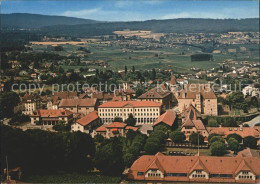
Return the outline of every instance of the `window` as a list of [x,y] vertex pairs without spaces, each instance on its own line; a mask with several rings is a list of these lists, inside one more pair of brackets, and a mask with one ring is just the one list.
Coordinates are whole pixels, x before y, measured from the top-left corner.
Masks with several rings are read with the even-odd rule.
[[[144,172],[138,172],[137,175],[144,175]],[[148,175],[149,177],[149,174]]]
[[166,173],[166,176],[187,176],[187,174],[185,173]]

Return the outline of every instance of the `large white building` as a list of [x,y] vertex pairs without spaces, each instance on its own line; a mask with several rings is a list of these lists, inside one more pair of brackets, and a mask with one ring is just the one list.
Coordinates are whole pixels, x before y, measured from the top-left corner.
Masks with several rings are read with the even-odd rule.
[[116,117],[122,118],[124,120],[123,121],[127,119],[131,113],[136,120],[136,124],[153,124],[160,115],[161,111],[161,103],[150,101],[110,101],[103,104],[98,107],[98,115],[103,123],[106,124],[113,122]]

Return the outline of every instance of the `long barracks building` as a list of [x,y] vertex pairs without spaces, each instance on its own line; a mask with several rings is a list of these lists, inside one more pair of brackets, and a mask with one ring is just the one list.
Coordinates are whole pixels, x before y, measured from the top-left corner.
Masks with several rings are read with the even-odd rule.
[[156,155],[144,155],[142,156],[134,162],[129,171],[128,178],[130,180],[134,180],[154,182],[159,182],[163,181],[170,182],[174,181],[185,182],[194,182],[217,183],[219,182],[224,183],[260,183],[260,157],[243,157],[239,156],[233,157],[226,157],[204,156],[166,156],[161,153],[157,153]]
[[103,104],[98,107],[98,114],[102,122],[105,124],[111,123],[116,117],[120,117],[124,120],[126,120],[129,116],[131,113],[135,119],[137,124],[153,124],[157,119],[160,116],[162,104],[157,102],[149,101],[110,101]]

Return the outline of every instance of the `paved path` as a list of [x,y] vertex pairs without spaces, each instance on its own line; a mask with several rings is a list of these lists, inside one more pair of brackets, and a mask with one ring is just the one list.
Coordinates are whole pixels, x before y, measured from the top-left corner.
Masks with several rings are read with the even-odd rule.
[[260,115],[258,115],[258,116],[247,122],[242,123],[245,124],[247,124],[251,127],[255,126],[255,124],[260,123]]

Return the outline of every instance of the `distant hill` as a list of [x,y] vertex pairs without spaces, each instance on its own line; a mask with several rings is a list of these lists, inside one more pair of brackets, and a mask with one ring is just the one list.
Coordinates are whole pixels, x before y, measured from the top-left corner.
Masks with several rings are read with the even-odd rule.
[[19,13],[14,13],[12,14],[1,14],[1,26],[2,28],[6,28],[15,29],[15,28],[20,29],[35,29],[46,26],[61,25],[72,25],[85,24],[89,24],[98,23],[98,21],[87,19],[75,18],[71,17],[59,16],[41,15],[37,14]]
[[113,31],[120,30],[128,29],[133,30],[149,30],[153,32],[168,33],[200,33],[198,32],[207,33],[212,33],[235,32],[254,32],[259,31],[259,18],[237,19],[198,19],[186,18],[184,19],[180,19],[158,20],[138,21],[134,22],[110,22],[93,24],[77,25],[71,25],[73,26],[65,25],[61,25],[44,27],[40,30],[46,33],[55,34],[61,35],[61,34],[73,36],[88,36],[109,35],[113,34]]
[[36,31],[49,35],[68,35],[77,37],[88,36],[110,35],[113,34],[113,31],[126,29],[135,30],[146,30],[154,32],[167,33],[196,33],[200,32],[209,33],[219,33],[233,31],[244,31],[251,32],[259,31],[259,18],[237,19],[211,19],[189,18],[185,18],[162,20],[133,21],[131,22],[104,22],[87,19],[76,18],[61,16],[40,15],[36,14],[18,13],[12,14],[1,14],[1,28],[16,29],[40,29]]

